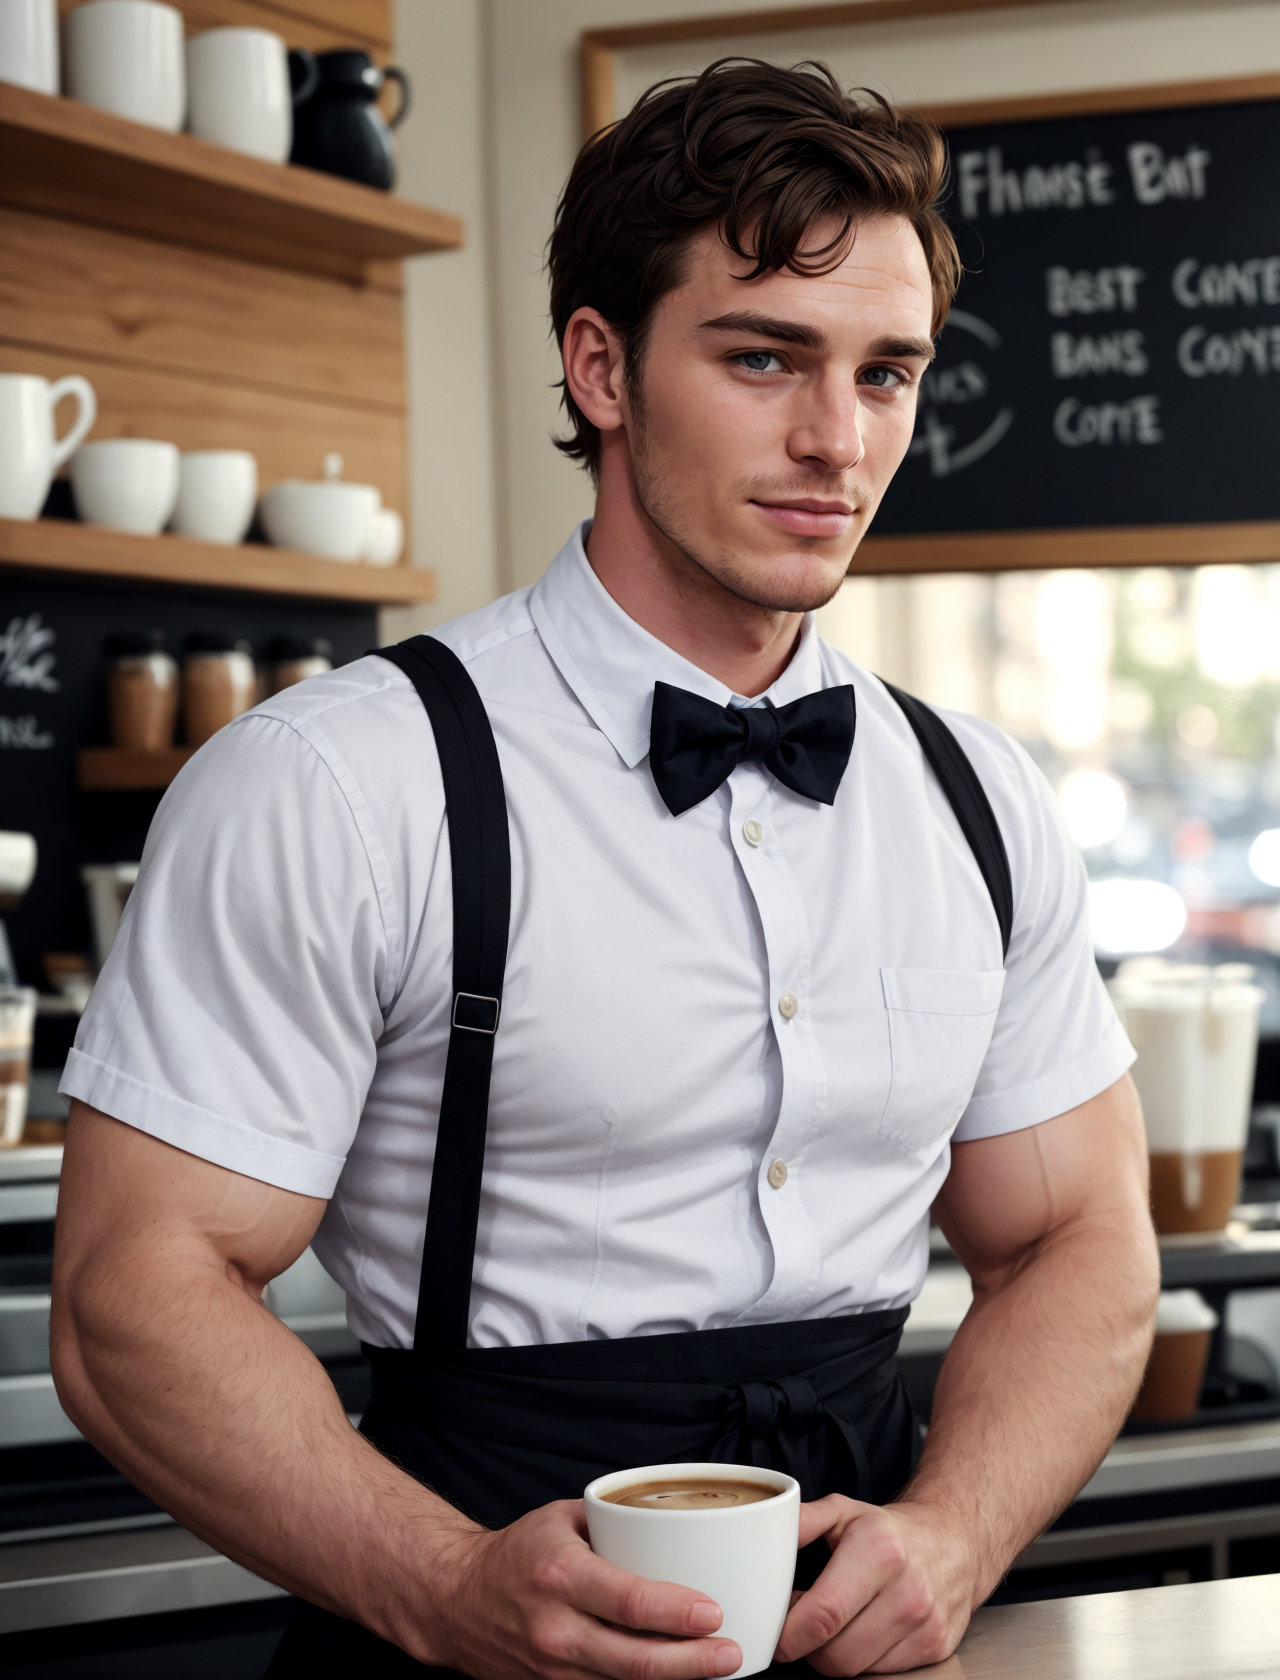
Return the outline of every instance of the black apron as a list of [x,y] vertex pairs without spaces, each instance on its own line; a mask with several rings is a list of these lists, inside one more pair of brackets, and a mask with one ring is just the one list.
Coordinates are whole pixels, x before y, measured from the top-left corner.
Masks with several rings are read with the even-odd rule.
[[[452,857],[454,909],[453,1014],[430,1195],[414,1349],[363,1348],[372,1366],[372,1396],[361,1432],[401,1467],[482,1524],[497,1528],[552,1500],[580,1497],[587,1482],[608,1471],[661,1462],[725,1462],[776,1468],[797,1478],[805,1501],[833,1492],[884,1504],[904,1486],[919,1454],[919,1433],[895,1359],[907,1308],[755,1327],[515,1348],[466,1347],[494,1035],[498,1028],[510,911],[510,866],[506,808],[497,751],[483,703],[458,659],[432,637],[419,637],[384,652],[415,684],[431,719],[441,763]],[[924,704],[891,688],[952,806],[991,892],[1007,953],[1013,890],[1002,839],[982,787],[954,736]],[[268,1680],[424,1673],[422,1666],[360,1626],[307,1604],[300,1604],[268,1671]],[[828,1556],[821,1541],[799,1556],[796,1584],[809,1586]]]

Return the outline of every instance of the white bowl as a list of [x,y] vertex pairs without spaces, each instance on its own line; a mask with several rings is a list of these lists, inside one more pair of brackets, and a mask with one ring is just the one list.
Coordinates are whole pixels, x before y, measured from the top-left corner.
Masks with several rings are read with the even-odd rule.
[[81,520],[137,534],[156,535],[163,529],[173,513],[179,482],[179,450],[171,443],[153,440],[122,438],[84,444],[72,455],[69,469],[75,507]]
[[315,481],[285,480],[265,492],[260,501],[260,514],[267,537],[273,545],[298,549],[324,558],[353,562],[365,558],[373,535],[374,522],[382,503],[377,487],[337,480]]

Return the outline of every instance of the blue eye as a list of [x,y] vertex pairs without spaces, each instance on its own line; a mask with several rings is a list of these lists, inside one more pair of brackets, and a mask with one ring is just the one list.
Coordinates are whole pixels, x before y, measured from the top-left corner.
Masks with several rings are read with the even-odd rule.
[[877,388],[892,388],[892,384],[900,384],[905,383],[903,376],[897,369],[882,366],[869,368],[863,372],[862,381]]
[[736,358],[741,366],[752,372],[765,373],[781,370],[782,364],[779,357],[773,352],[759,350],[742,353]]

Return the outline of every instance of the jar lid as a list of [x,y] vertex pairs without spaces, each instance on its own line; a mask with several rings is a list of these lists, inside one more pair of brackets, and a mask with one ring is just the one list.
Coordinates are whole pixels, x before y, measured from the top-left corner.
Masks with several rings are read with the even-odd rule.
[[246,650],[247,646],[231,631],[219,629],[205,629],[189,632],[184,641],[184,651],[188,653],[227,653]]
[[320,637],[310,638],[292,635],[281,635],[273,638],[267,646],[266,658],[269,663],[280,663],[288,661],[315,658],[331,659],[333,651],[332,643],[328,639]]
[[107,638],[104,649],[108,657],[140,656],[164,650],[165,632],[159,628],[146,631],[132,629],[117,631]]

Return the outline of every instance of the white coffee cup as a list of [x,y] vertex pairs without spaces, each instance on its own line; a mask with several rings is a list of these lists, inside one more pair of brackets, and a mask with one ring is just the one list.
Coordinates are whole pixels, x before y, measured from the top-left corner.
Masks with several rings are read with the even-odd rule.
[[68,14],[64,24],[64,63],[65,91],[75,99],[151,127],[177,133],[184,123],[186,96],[182,14],[173,7],[150,0],[91,0]]
[[59,90],[58,29],[57,0],[0,0],[0,81],[20,85],[48,95],[56,95]]
[[[0,377],[0,517],[34,519],[39,515],[57,468],[72,454],[95,423],[97,408],[93,387],[82,376],[68,376],[52,384],[41,376],[3,373]],[[79,412],[70,430],[60,439],[56,439],[54,409],[66,395],[77,398]]]
[[[747,1677],[770,1666],[790,1603],[798,1546],[800,1491],[795,1479],[774,1470],[730,1464],[658,1464],[611,1473],[590,1482],[584,1496],[590,1543],[595,1552],[620,1568],[649,1580],[673,1582],[707,1594],[720,1606],[724,1618],[715,1636],[736,1641],[744,1658],[734,1675]],[[641,1482],[695,1479],[759,1482],[778,1491],[773,1497],[734,1507],[699,1510],[652,1509],[612,1503],[602,1496]]]
[[185,536],[216,543],[237,544],[243,539],[252,520],[257,493],[257,462],[250,452],[235,450],[184,451],[180,457],[178,493],[171,521],[172,529]]
[[400,514],[394,510],[384,508],[379,510],[373,521],[369,545],[364,558],[371,564],[383,566],[393,565],[398,561],[403,550],[405,533],[403,520]]
[[279,35],[257,28],[218,28],[192,38],[186,44],[188,95],[188,128],[200,138],[277,163],[287,162],[292,142],[292,99],[286,43]]
[[82,520],[141,535],[158,535],[173,513],[179,482],[179,451],[169,442],[128,438],[101,441],[82,446],[71,458],[70,473],[75,508]]

